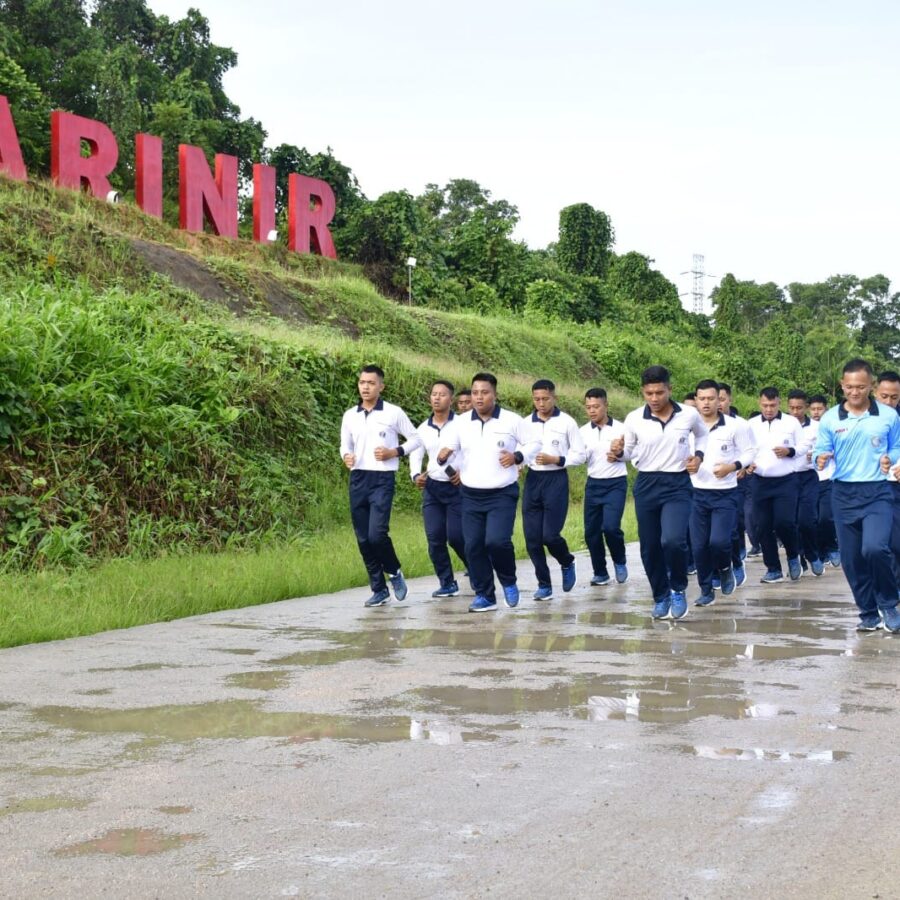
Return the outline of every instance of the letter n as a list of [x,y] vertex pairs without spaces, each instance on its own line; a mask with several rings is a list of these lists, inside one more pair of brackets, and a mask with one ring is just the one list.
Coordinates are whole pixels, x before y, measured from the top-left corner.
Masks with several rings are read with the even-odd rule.
[[0,94],[0,172],[13,180],[27,181],[27,171],[7,98]]
[[[113,132],[104,123],[58,110],[51,113],[51,178],[59,186],[77,190],[85,186],[94,197],[106,198],[112,189],[107,177],[114,169],[118,160],[118,146]],[[82,140],[88,144],[90,154],[87,158],[81,155]]]
[[163,211],[162,155],[163,143],[161,138],[149,134],[141,133],[135,137],[135,195],[138,206],[147,214],[162,219]]
[[226,237],[236,238],[238,234],[238,159],[233,156],[218,153],[215,157],[215,179],[211,173],[202,149],[194,146],[181,144],[179,148],[179,162],[180,228],[191,231],[203,231],[204,220],[208,220],[215,234]]
[[290,174],[289,179],[289,227],[288,244],[290,249],[303,253],[313,252],[332,259],[338,259],[328,224],[332,221],[336,206],[334,194],[330,186],[324,181],[299,174]]

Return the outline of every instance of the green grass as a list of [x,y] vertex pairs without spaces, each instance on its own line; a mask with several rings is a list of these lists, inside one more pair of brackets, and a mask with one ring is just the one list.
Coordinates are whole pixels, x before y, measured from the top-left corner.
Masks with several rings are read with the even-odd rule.
[[[191,553],[147,560],[121,559],[74,571],[48,570],[37,573],[0,575],[0,647],[62,639],[212,612],[337,591],[366,584],[365,574],[351,528],[347,522],[319,533],[306,542],[272,546],[253,552]],[[391,532],[406,574],[413,577],[432,574],[420,514],[411,510],[393,513]],[[574,550],[584,548],[581,505],[573,501],[564,534]],[[514,538],[522,572],[528,567],[519,515]],[[628,541],[635,540],[637,529],[630,501],[622,524]],[[588,573],[582,566],[581,577],[586,580]]]

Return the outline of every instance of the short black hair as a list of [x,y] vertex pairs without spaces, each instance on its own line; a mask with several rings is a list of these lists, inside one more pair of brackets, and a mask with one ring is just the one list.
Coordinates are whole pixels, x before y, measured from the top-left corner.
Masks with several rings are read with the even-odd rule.
[[555,392],[556,388],[554,382],[548,379],[538,379],[532,386],[532,391],[541,390],[546,390],[550,392]]
[[457,397],[464,396],[462,395],[470,396],[472,392],[470,388],[461,388],[456,394]]
[[867,360],[860,358],[853,358],[844,365],[842,370],[842,374],[846,374],[862,372],[867,372],[870,377],[874,378],[874,372],[872,366]]
[[892,370],[888,370],[881,373],[877,376],[876,383],[886,382],[884,381],[895,383],[900,382],[900,375]]
[[696,400],[696,391],[690,391],[684,394],[683,401],[692,400]]
[[384,372],[382,368],[374,364],[369,364],[362,367],[359,374],[367,373],[368,374],[376,374],[383,382],[384,378]]
[[789,390],[788,396],[788,400],[795,399],[799,399],[804,401],[808,403],[809,399],[807,393],[801,389],[797,388]]
[[498,382],[496,376],[488,372],[478,372],[472,378],[472,383],[479,382],[486,382],[492,385],[492,387],[496,390]]
[[767,386],[760,390],[759,395],[760,398],[764,398],[770,400],[780,399],[780,394],[777,388],[773,386]]
[[452,396],[455,391],[454,385],[447,380],[441,379],[437,379],[431,385],[432,389],[436,386],[440,385],[446,387],[449,391]]
[[671,381],[671,377],[668,369],[660,365],[653,365],[643,370],[641,374],[641,385],[644,386],[650,384],[662,383],[670,386]]
[[703,379],[696,386],[695,393],[703,390],[714,389],[718,394],[719,384],[715,380],[709,379]]
[[724,391],[730,396],[733,394],[732,387],[730,384],[723,382],[719,382],[717,387],[719,391]]
[[808,399],[809,404],[818,403],[828,406],[828,400],[824,394],[812,394]]
[[589,398],[606,400],[608,395],[606,390],[600,387],[594,387],[589,389],[585,393],[584,398],[589,400]]

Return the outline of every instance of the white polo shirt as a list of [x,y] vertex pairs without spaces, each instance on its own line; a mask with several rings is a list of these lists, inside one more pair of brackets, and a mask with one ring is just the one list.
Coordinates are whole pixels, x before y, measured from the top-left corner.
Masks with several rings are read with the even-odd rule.
[[807,415],[805,422],[801,423],[802,444],[797,448],[794,472],[813,471],[816,467],[815,460],[811,457],[815,446],[818,433],[818,422]]
[[720,413],[717,422],[709,427],[706,451],[703,461],[697,473],[690,476],[694,488],[706,490],[722,490],[737,489],[737,472],[732,472],[722,478],[717,478],[714,473],[715,467],[722,463],[732,464],[739,463],[741,469],[747,466],[753,461],[756,451],[749,427],[745,420],[736,417],[726,416]]
[[[665,423],[652,414],[648,404],[627,414],[624,424],[625,433],[624,460],[631,459],[638,472],[684,472],[686,460],[692,453],[703,454],[706,448],[707,430],[697,410],[689,406],[681,406],[672,400],[673,413]],[[691,450],[690,435],[694,437],[695,449]]]
[[780,446],[792,448],[796,454],[803,443],[803,434],[800,424],[794,417],[779,411],[775,418],[768,420],[761,415],[751,418],[749,422],[752,435],[757,448],[757,453],[754,462],[756,466],[755,474],[765,477],[781,477],[795,472],[795,456],[780,458],[774,454],[774,449]]
[[530,464],[540,448],[538,441],[531,441],[526,429],[526,422],[517,414],[496,404],[492,416],[484,422],[475,410],[456,418],[456,426],[444,446],[454,452],[448,460],[459,471],[462,484],[467,487],[479,489],[498,489],[516,483],[519,473],[517,464],[504,468],[500,463],[500,453],[505,450],[512,453],[521,452],[524,464]]
[[526,432],[530,443],[539,443],[538,453],[543,452],[550,455],[563,457],[562,465],[529,463],[529,468],[533,471],[558,471],[568,466],[578,465],[584,462],[585,456],[584,444],[576,420],[556,407],[547,421],[541,420],[536,411],[524,419]]
[[426,451],[428,455],[427,477],[432,480],[446,482],[450,480],[444,469],[449,463],[442,465],[437,462],[437,457],[440,451],[446,444],[455,428],[456,416],[451,410],[447,420],[441,427],[434,423],[432,415],[416,429],[423,444],[409,453],[410,472],[413,479],[421,473]]
[[421,439],[405,412],[399,407],[380,398],[372,410],[367,412],[361,403],[348,410],[342,417],[340,451],[341,457],[351,452],[356,458],[352,470],[383,471],[396,471],[399,467],[399,458],[380,461],[375,458],[374,452],[377,447],[392,449],[399,447],[399,436],[403,435],[407,440],[402,449],[404,455],[421,445]]
[[620,478],[627,475],[627,467],[624,461],[609,462],[607,458],[612,440],[625,435],[624,423],[620,420],[614,420],[612,416],[607,416],[607,423],[600,427],[590,421],[581,427],[580,431],[585,448],[587,471],[588,477],[598,479]]

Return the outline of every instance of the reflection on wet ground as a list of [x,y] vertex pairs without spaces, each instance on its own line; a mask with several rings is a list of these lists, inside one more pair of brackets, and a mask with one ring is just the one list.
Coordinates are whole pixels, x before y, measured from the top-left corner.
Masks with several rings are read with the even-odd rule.
[[0,808],[0,817],[24,813],[31,813],[70,809],[85,809],[92,801],[75,798],[53,795],[35,797],[20,799],[13,799]]
[[681,752],[692,754],[700,758],[714,760],[745,761],[780,761],[784,762],[803,761],[822,763],[828,763],[845,760],[852,756],[849,752],[830,750],[792,751],[757,748],[746,749],[736,748],[719,748],[707,746],[683,746],[678,748]]
[[235,673],[227,677],[226,683],[235,687],[255,690],[268,691],[281,689],[289,682],[292,672],[285,670],[264,670]]
[[156,829],[134,828],[110,830],[98,838],[65,846],[57,850],[55,855],[62,857],[107,854],[126,857],[139,856],[149,856],[177,849],[192,841],[200,839],[203,835],[195,834],[176,834],[166,833]]

